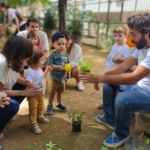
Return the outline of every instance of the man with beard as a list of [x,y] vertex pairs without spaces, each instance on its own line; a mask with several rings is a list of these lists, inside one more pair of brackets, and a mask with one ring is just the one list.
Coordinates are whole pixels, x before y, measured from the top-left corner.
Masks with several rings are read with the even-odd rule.
[[[137,49],[134,50],[130,57],[126,59],[123,63],[102,74],[92,74],[92,73],[85,75],[78,76],[87,83],[92,83],[96,84],[103,83],[107,83],[115,85],[124,84],[133,84],[138,83],[132,90],[119,93],[116,97],[115,93],[110,99],[104,100],[105,105],[104,106],[104,116],[97,115],[95,119],[99,122],[114,130],[111,136],[107,138],[103,141],[104,146],[112,148],[117,147],[121,145],[129,139],[130,135],[130,122],[133,116],[133,112],[138,112],[150,114],[150,13],[143,13],[132,16],[128,18],[127,23],[129,28],[129,32],[133,43],[135,44]],[[130,73],[123,73],[133,66],[134,64],[138,63],[138,67],[134,71]],[[113,91],[115,86],[112,86],[112,91]]]

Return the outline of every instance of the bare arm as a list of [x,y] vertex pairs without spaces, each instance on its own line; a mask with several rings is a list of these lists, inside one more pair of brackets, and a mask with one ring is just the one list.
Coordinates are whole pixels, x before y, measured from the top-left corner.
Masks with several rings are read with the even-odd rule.
[[42,92],[38,91],[38,88],[27,88],[24,90],[2,90],[9,96],[33,96],[41,93]]
[[4,85],[0,82],[1,87],[1,91],[5,92],[7,95],[8,96],[31,96],[36,95],[41,93],[38,89],[40,88],[27,88],[23,90],[12,90],[4,88]]
[[19,76],[17,80],[17,83],[24,84],[22,85],[27,85],[26,82],[28,81],[23,78]]
[[19,27],[20,27],[18,18],[16,17],[14,18],[15,22],[16,27],[17,25],[18,33],[19,31]]
[[89,83],[98,83],[100,82],[114,84],[134,84],[138,82],[140,80],[146,76],[150,74],[150,70],[146,68],[143,66],[139,65],[135,71],[131,73],[126,73],[120,74],[114,75],[116,74],[111,75],[107,75],[103,74],[99,75],[95,74],[81,75],[80,78],[86,82]]
[[136,65],[137,61],[137,59],[136,59],[131,56],[124,61],[124,62],[119,65],[115,67],[114,67],[108,71],[103,74],[108,75],[109,75],[112,74],[110,75],[114,74],[118,74],[123,73],[128,70],[133,66]]
[[50,66],[52,67],[52,70],[56,70],[65,71],[64,67],[62,66],[54,65]]
[[46,77],[48,73],[52,71],[52,67],[51,66],[47,66],[44,72],[44,77]]

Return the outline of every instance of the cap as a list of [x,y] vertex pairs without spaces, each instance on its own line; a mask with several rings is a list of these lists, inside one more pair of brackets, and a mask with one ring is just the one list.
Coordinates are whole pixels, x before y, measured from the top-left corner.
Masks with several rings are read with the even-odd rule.
[[65,36],[60,32],[55,32],[57,33],[53,34],[51,41],[52,39],[52,43],[53,43],[60,38],[65,38]]

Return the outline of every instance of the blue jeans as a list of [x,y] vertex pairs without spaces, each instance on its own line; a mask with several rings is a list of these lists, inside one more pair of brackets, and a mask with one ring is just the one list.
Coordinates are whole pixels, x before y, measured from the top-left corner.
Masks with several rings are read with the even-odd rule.
[[103,86],[103,108],[105,115],[104,115],[107,121],[114,126],[115,108],[114,107],[115,99],[118,93],[119,92],[128,91],[135,85],[115,85],[104,83]]
[[10,99],[10,104],[4,107],[5,108],[0,108],[0,133],[1,133],[7,124],[14,115],[18,112],[19,108],[20,105],[18,101],[14,99]]
[[126,91],[119,93],[116,97],[116,91],[119,87],[115,85],[105,84],[103,90],[105,90],[103,97],[103,102],[105,115],[104,115],[107,120],[111,123],[115,125],[115,132],[119,139],[122,139],[126,137],[130,134],[130,123],[134,112],[149,113],[150,113],[150,92],[146,91],[138,86],[136,85],[135,85],[130,88],[130,91]]
[[[25,97],[23,96],[13,96],[15,97],[11,97],[9,102],[11,103],[3,108],[0,108],[0,133],[1,133],[7,124],[11,119],[14,115],[15,116],[19,109],[21,103]],[[16,83],[12,89],[15,90],[23,90],[27,87],[24,85],[20,84]]]

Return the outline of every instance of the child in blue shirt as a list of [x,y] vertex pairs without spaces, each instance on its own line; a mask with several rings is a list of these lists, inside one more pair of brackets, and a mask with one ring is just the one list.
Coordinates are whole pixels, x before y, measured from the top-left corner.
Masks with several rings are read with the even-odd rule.
[[49,103],[47,107],[47,113],[48,115],[52,115],[53,113],[53,101],[56,94],[57,94],[57,100],[58,104],[56,106],[58,109],[66,113],[67,109],[61,102],[61,95],[64,89],[64,84],[66,80],[67,76],[67,74],[64,68],[64,65],[68,63],[68,57],[64,50],[65,50],[65,46],[66,40],[63,34],[59,32],[56,32],[52,37],[52,47],[54,50],[50,55],[48,59],[47,65],[51,66],[52,68],[52,70],[50,74],[50,85],[51,85],[49,97]]

